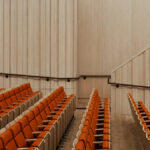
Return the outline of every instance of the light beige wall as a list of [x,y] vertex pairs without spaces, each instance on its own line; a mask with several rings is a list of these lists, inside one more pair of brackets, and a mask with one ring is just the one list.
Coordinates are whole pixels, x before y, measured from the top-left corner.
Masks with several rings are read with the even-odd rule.
[[[32,75],[36,75],[58,77],[72,77],[76,76],[76,61],[77,49],[76,45],[77,41],[76,37],[77,13],[77,0],[0,0],[0,72],[11,73],[16,73]],[[44,80],[28,79],[30,80],[19,78],[7,78],[0,77],[0,86],[8,88],[13,87],[24,82],[30,81],[34,89],[40,89],[46,93],[52,88],[55,88],[62,85],[66,88],[68,94],[72,92],[76,92],[76,82],[74,81],[69,82],[52,80],[48,82]]]
[[[150,78],[149,74],[150,70],[150,48],[149,48],[138,54],[133,58],[130,59],[122,65],[112,72],[112,82],[122,83],[127,84],[141,85],[150,86]],[[123,87],[117,88],[112,86],[111,90],[112,96],[112,114],[126,114],[130,115],[131,113],[131,109],[129,103],[128,97],[128,93],[132,93],[133,96],[136,102],[141,101],[143,101],[148,109],[150,110],[150,104],[149,100],[150,94],[150,89],[136,88]]]
[[[110,74],[113,69],[126,60],[141,50],[150,45],[150,29],[149,31],[150,23],[149,17],[150,15],[150,1],[148,0],[115,0],[78,0],[78,74]],[[89,84],[86,83],[86,87],[90,89],[94,86],[98,86],[99,82],[96,79],[91,82],[95,84],[94,85],[89,82]],[[82,88],[83,84],[81,87],[79,85],[79,91],[86,90]],[[103,84],[99,90],[102,91]],[[110,89],[106,87],[105,90]]]

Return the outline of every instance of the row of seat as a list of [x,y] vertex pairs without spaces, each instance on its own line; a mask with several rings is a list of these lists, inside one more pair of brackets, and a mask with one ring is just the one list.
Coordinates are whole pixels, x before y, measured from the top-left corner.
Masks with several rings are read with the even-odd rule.
[[7,90],[4,88],[0,88],[0,92],[1,91]]
[[[149,147],[148,148],[149,150],[150,142],[150,113],[142,101],[135,102],[135,101],[131,93],[129,93],[128,96],[130,102],[132,113],[136,122],[137,122],[138,130],[139,128],[139,134],[141,138],[142,139],[145,147]],[[147,145],[148,143],[148,146]]]
[[67,127],[73,116],[75,107],[75,102],[74,95],[72,95],[67,98],[66,94],[63,87],[60,87],[49,95],[39,101],[27,111],[24,115],[14,122],[15,123],[11,126],[5,131],[0,135],[0,150],[4,149],[9,150],[17,150],[15,149],[22,150],[32,150],[36,149],[41,150],[56,150],[56,148]]
[[32,87],[31,89],[30,83],[26,83],[26,84],[21,85],[15,88],[13,88],[1,94],[0,95],[0,129],[4,127],[10,122],[12,121],[23,112],[31,106],[41,98],[41,92],[39,91],[33,92]]
[[96,89],[94,89],[91,95],[91,97],[86,110],[81,121],[81,126],[80,124],[79,130],[73,143],[73,149],[71,150],[89,150],[102,149],[109,150],[110,148],[110,127],[109,108],[109,100],[107,97],[104,101],[100,100],[100,98]]

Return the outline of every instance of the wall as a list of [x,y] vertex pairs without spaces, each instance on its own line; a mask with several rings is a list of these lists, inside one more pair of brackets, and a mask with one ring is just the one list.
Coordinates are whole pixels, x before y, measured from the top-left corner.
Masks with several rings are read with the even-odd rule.
[[[150,0],[145,0],[141,1],[141,0],[108,0],[78,0],[78,74],[110,74],[113,69],[126,60],[141,50],[147,47],[150,43],[150,29],[149,31],[150,23],[149,18],[150,14],[150,10],[149,8],[150,4]],[[106,86],[103,86],[103,80],[93,79],[91,82],[85,83],[81,81],[79,84],[80,85],[78,90],[84,95],[89,95],[89,90],[85,92],[85,88],[91,89],[93,86],[98,87],[100,91],[106,90],[108,92],[104,93],[102,91],[102,96],[110,96],[110,88]]]
[[[0,72],[9,73],[15,73],[33,75],[37,75],[57,77],[72,77],[76,76],[76,71],[77,65],[76,61],[77,51],[77,34],[76,30],[77,22],[77,4],[76,0],[0,0]],[[17,78],[12,77],[7,79],[0,76],[0,86],[8,88],[13,87],[24,82],[30,81],[32,85],[33,89],[41,89],[45,93],[49,92],[50,90],[62,85],[66,88],[68,94],[72,92],[76,93],[76,82],[74,81],[69,82],[52,80],[48,82],[44,80]]]
[[[120,66],[112,72],[112,82],[123,83],[128,84],[141,85],[150,86],[150,78],[149,74],[150,70],[150,48],[147,49],[141,52],[134,57],[130,59],[122,65]],[[136,102],[141,101],[143,101],[148,109],[150,110],[150,104],[149,100],[150,96],[150,91],[149,89],[137,88],[121,87],[119,88],[113,87],[111,88],[112,96],[112,114],[125,114],[130,115],[131,113],[131,111],[127,94],[131,92]]]

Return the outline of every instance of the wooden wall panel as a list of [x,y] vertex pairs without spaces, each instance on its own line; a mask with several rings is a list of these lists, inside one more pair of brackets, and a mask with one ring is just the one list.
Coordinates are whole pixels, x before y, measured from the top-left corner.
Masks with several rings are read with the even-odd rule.
[[[102,1],[97,0],[91,1],[93,0],[81,0],[83,1],[78,0],[78,74],[110,74],[112,70],[138,52],[150,45],[150,32],[149,28],[150,24],[149,17],[150,13],[149,4],[150,6],[150,1],[146,0],[142,1],[136,0],[131,1],[129,0],[124,1],[122,0],[115,0],[115,2],[111,0],[100,0]],[[99,61],[96,59],[99,58]],[[102,91],[102,89],[99,90]]]
[[[17,59],[17,73],[21,74],[23,71],[23,62],[22,64],[23,56],[23,29],[24,31],[23,24],[23,1],[18,0],[18,13],[17,11],[18,15],[18,24],[17,22],[18,26],[18,31],[17,35],[18,39],[17,45],[18,44]],[[17,83],[19,84],[23,83],[23,79],[22,78],[18,78],[18,79]]]
[[[0,72],[3,72],[4,70],[4,1],[2,0],[0,0]],[[3,77],[0,77],[0,83],[1,87],[4,87],[4,82]]]
[[[3,46],[4,56],[3,54],[4,58],[4,72],[8,73],[9,71],[10,73],[10,59],[11,61],[10,54],[10,41],[11,37],[10,30],[11,23],[10,20],[11,22],[10,16],[10,12],[11,8],[10,10],[11,6],[10,8],[11,1],[9,0],[4,0],[4,19],[3,21],[4,25],[3,27],[4,33],[3,37],[4,41],[4,48]],[[4,81],[4,87],[9,88],[10,84],[10,79],[8,78],[7,77]]]
[[[15,73],[33,75],[37,75],[57,77],[76,77],[76,70],[75,66],[77,53],[77,42],[75,34],[77,25],[73,24],[77,22],[75,22],[77,10],[76,11],[77,1],[75,0],[67,1],[69,0],[4,0],[0,0],[0,59],[1,64],[0,68],[0,72],[11,73]],[[34,90],[41,89],[44,93],[44,95],[57,87],[62,85],[69,90],[66,91],[69,93],[73,92],[74,86],[74,82],[67,83],[66,81],[58,81],[54,80],[50,81],[36,79],[18,78],[11,77],[6,79],[7,78],[0,77],[0,81],[1,87],[5,87],[8,88],[16,86],[18,84],[29,81]]]
[[[66,9],[67,5],[66,7],[67,2],[66,0],[62,0],[60,1],[59,2],[59,60],[58,58],[59,64],[59,76],[61,77],[65,77],[66,75],[66,65],[64,65],[66,62],[66,37],[67,37],[66,32],[66,17],[67,19],[66,13]],[[62,86],[66,87],[66,85],[65,81],[59,81],[59,85]]]
[[[58,76],[58,43],[57,45],[58,41],[58,0],[51,0],[51,6],[52,4],[51,11],[51,75],[54,76]],[[51,84],[53,88],[56,88],[58,85],[58,81],[52,81],[52,83]]]
[[[45,66],[46,70],[46,76],[50,76],[51,74],[51,59],[50,61],[51,55],[51,4],[50,0],[46,0],[46,52],[45,50],[46,54],[46,68]],[[50,89],[51,91],[51,81],[45,83],[46,85],[46,94],[49,93]]]
[[[18,0],[14,0],[12,4],[9,6],[11,6],[10,9],[11,13],[11,17],[10,21],[11,19],[10,26],[11,30],[10,33],[10,37],[11,41],[10,39],[11,48],[10,55],[11,56],[10,63],[11,61],[10,66],[11,64],[10,71],[12,73],[17,73],[18,69],[17,71],[17,67],[18,63],[17,64],[18,57],[21,57],[19,56],[18,56],[17,52],[19,52],[18,49],[19,38],[18,37],[18,12],[17,13],[18,7]],[[9,85],[12,87],[17,84],[17,80],[15,78],[11,78],[10,81],[11,84]]]
[[[22,33],[23,31],[22,39],[23,37],[22,50],[23,48],[22,53],[23,57],[22,58],[22,64],[23,72],[21,73],[26,74],[28,74],[28,0],[23,0],[23,7],[22,12],[23,10],[22,20],[23,24],[22,22],[23,29]],[[27,82],[28,80],[24,78],[23,81],[23,82]]]
[[[66,24],[67,22],[66,29],[66,77],[74,76],[74,64],[73,66],[74,60],[74,43],[73,45],[74,41],[74,36],[71,35],[74,35],[74,15],[73,17],[74,13],[74,1],[72,0],[66,0]],[[66,85],[66,90],[67,90],[69,94],[73,92],[73,82],[67,82]]]
[[[149,70],[150,66],[149,67],[150,61],[150,50],[149,48],[144,50],[143,51],[135,56],[115,70],[112,73],[112,75],[117,74],[122,68],[122,78],[120,83],[131,84],[138,85],[142,85],[149,86],[150,82]],[[131,109],[129,103],[128,96],[127,98],[128,93],[132,93],[133,96],[136,102],[141,101],[143,101],[148,109],[150,110],[150,104],[149,99],[150,95],[150,91],[149,89],[137,88],[121,87],[111,93],[113,97],[114,97],[112,103],[113,110],[117,110],[112,112],[113,114],[113,115],[117,113],[118,112],[117,107],[122,107],[121,112],[118,114],[123,114],[130,115],[131,113]],[[120,80],[120,76],[116,76],[116,77],[115,81],[113,79],[113,82],[118,82]],[[118,98],[118,94],[120,97],[120,93],[121,91],[121,96],[119,100]],[[115,89],[115,87],[112,87],[112,89]],[[116,107],[113,106],[116,105]],[[121,98],[121,102],[120,100]]]
[[[146,51],[144,54],[145,65],[144,69],[145,75],[145,82],[144,80],[145,84],[145,85],[150,86],[150,51]],[[150,111],[150,90],[146,89],[145,90],[145,104],[148,108]]]

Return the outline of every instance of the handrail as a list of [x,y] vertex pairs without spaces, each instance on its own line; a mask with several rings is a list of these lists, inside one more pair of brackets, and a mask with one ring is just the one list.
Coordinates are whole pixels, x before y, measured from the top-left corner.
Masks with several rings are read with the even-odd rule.
[[80,75],[79,78],[84,78],[82,79],[91,78],[111,78],[111,75]]
[[111,83],[110,78],[108,78],[108,84],[110,84],[112,86],[116,86],[117,88],[122,87],[130,87],[139,88],[150,89],[150,86],[138,85],[132,84],[128,84],[118,83],[112,82]]
[[142,50],[138,53],[132,57],[130,58],[126,61],[120,65],[118,66],[114,69],[113,69],[111,73],[115,72],[115,71],[123,66],[134,59],[135,58],[140,55],[146,51],[150,49],[150,46],[148,46],[148,47]]
[[32,78],[45,79],[46,81],[53,80],[68,80],[66,81],[70,82],[70,80],[79,80],[81,78],[85,79],[88,78],[107,78],[112,76],[108,75],[81,75],[77,77],[57,77],[43,76],[32,75],[20,74],[6,73],[0,73],[0,76],[5,76],[6,78],[11,77],[19,77]]
[[11,77],[22,77],[33,78],[46,79],[46,81],[53,80],[67,80],[65,81],[70,82],[72,80],[78,80],[82,78],[85,80],[87,78],[107,78],[108,80],[108,82],[107,83],[113,86],[120,87],[132,87],[141,88],[150,89],[150,86],[146,86],[140,85],[129,84],[115,83],[110,81],[111,77],[110,75],[81,75],[77,77],[57,77],[41,76],[32,75],[18,74],[4,73],[0,73],[0,76],[5,76],[6,78]]

